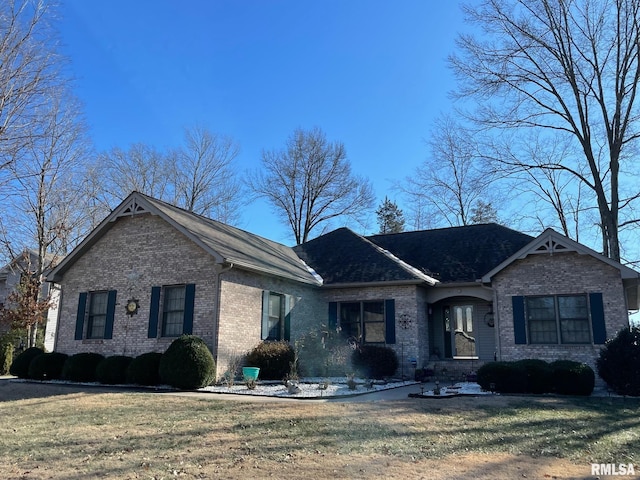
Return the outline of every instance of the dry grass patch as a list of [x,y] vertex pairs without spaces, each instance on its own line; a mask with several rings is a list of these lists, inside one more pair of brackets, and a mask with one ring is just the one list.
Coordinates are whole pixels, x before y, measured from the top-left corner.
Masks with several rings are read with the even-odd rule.
[[[589,478],[591,462],[639,463],[640,405],[633,400],[496,397],[366,403],[318,402],[249,402],[221,400],[214,395],[190,397],[144,393],[106,393],[65,389],[41,393],[33,398],[13,399],[6,386],[0,386],[0,424],[0,463],[3,467],[3,478],[200,478],[397,478],[514,478],[526,475],[530,478]],[[17,388],[29,389],[28,384],[12,384]]]

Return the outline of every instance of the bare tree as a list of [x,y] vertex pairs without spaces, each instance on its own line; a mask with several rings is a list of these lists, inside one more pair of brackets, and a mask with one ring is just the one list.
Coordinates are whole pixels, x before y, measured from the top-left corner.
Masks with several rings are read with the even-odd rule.
[[284,150],[263,151],[260,170],[252,173],[248,180],[249,186],[257,196],[265,198],[282,217],[284,222],[291,227],[297,244],[306,242],[312,230],[324,222],[340,217],[358,218],[372,208],[374,201],[371,184],[367,179],[354,175],[343,144],[339,142],[329,142],[321,129],[315,128],[311,130],[296,129],[288,139]]
[[[69,245],[73,246],[82,232],[78,232],[76,220],[82,216],[82,200],[73,184],[87,151],[86,137],[77,103],[62,91],[51,90],[52,96],[38,123],[33,126],[34,134],[28,138],[24,146],[10,163],[12,180],[7,187],[11,194],[5,205],[3,222],[10,235],[2,241],[11,258],[17,258],[20,252],[35,247],[35,265],[28,264],[28,271],[23,272],[23,276],[30,278],[38,295],[33,301],[45,303],[49,300],[41,297],[44,272],[66,254]],[[30,346],[34,344],[38,323],[31,323]]]
[[34,126],[38,121],[41,108],[45,105],[49,97],[49,89],[62,81],[57,68],[61,60],[55,51],[55,35],[49,23],[51,15],[51,5],[43,0],[6,0],[0,3],[0,170],[14,159],[17,151],[30,141],[34,134]]
[[520,139],[514,138],[496,148],[493,161],[495,168],[500,169],[509,182],[512,191],[524,205],[519,216],[532,218],[541,229],[550,226],[558,227],[565,235],[579,242],[581,233],[584,229],[582,223],[589,211],[590,200],[585,192],[586,188],[576,177],[565,170],[545,168],[545,165],[560,161],[566,164],[571,162],[575,169],[579,168],[579,162],[575,162],[576,152],[573,144],[566,138],[560,138],[554,135],[550,136],[530,135]]
[[630,205],[640,197],[637,185],[624,185],[620,172],[632,167],[631,153],[638,138],[638,111],[636,99],[640,73],[640,0],[484,0],[477,5],[464,7],[467,18],[483,32],[483,36],[465,35],[458,38],[460,54],[451,57],[451,63],[461,82],[458,95],[463,98],[474,97],[480,104],[473,118],[483,126],[501,129],[541,129],[572,138],[583,154],[578,168],[559,159],[543,165],[526,167],[548,170],[562,170],[574,176],[594,194],[599,214],[603,252],[615,260],[620,260],[619,228],[625,225],[637,224],[640,219],[631,217],[620,220],[621,208]]
[[[489,196],[488,188],[494,179],[491,170],[486,168],[482,160],[476,153],[476,146],[472,139],[474,135],[450,117],[440,117],[435,124],[429,142],[431,157],[418,167],[413,174],[407,177],[400,188],[406,195],[408,204],[417,204],[426,205],[431,217],[436,219],[430,226],[445,224],[449,226],[467,225],[471,223],[472,211],[479,201]],[[424,211],[419,212],[424,216]]]
[[132,145],[126,150],[116,147],[97,156],[95,165],[91,166],[89,174],[101,185],[94,185],[95,202],[106,206],[113,207],[133,191],[137,191],[156,198],[163,199],[171,198],[173,186],[171,177],[174,170],[170,156],[150,146],[140,143]]
[[234,169],[234,162],[239,153],[239,145],[229,137],[213,133],[201,126],[185,128],[184,145],[175,152],[176,159],[174,175],[176,204],[190,211],[207,216],[226,223],[233,223],[237,221],[242,203],[242,191]]

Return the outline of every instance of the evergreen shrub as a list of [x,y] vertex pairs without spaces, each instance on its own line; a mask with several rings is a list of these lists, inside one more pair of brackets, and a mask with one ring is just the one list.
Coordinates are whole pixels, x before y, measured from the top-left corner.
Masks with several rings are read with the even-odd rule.
[[176,388],[187,390],[202,388],[210,384],[215,378],[216,365],[212,355],[206,344],[201,338],[191,335],[184,335],[174,340],[161,358],[159,365],[159,373],[161,381]]
[[591,367],[583,363],[566,360],[559,360],[551,363],[551,367],[553,383],[553,388],[556,393],[568,395],[582,395],[587,396],[591,395],[595,385],[595,373]]
[[29,378],[29,366],[32,360],[36,357],[40,355],[45,352],[43,350],[37,347],[30,347],[25,350],[15,357],[11,365],[10,370],[10,374],[16,376],[20,378]]
[[392,348],[380,345],[363,345],[352,352],[352,363],[356,371],[364,378],[369,378],[380,379],[392,377],[398,368],[399,364],[396,352]]
[[526,384],[524,387],[524,392],[538,394],[551,392],[553,387],[550,364],[545,361],[537,359],[525,359],[514,362],[516,366],[522,367],[524,369]]
[[38,380],[45,380],[60,379],[62,374],[63,367],[69,355],[57,352],[51,352],[49,353],[43,353],[33,358],[29,366],[28,374],[30,378]]
[[160,361],[162,357],[162,353],[156,352],[147,352],[134,358],[128,366],[126,374],[127,383],[141,385],[153,386],[160,384],[159,367]]
[[13,343],[0,343],[0,375],[5,375],[9,374],[11,366],[13,362],[15,348]]
[[597,361],[597,368],[598,374],[614,392],[621,395],[640,396],[640,328],[633,327],[620,330],[615,337],[608,341],[603,348]]
[[259,344],[250,351],[245,357],[246,366],[256,367],[260,367],[260,378],[264,380],[282,380],[290,373],[291,365],[295,360],[295,352],[292,346],[286,341],[264,341]]
[[126,374],[127,368],[134,358],[122,355],[116,355],[104,358],[96,367],[96,380],[103,384],[115,385],[116,384],[125,384],[127,381]]
[[62,378],[68,380],[78,382],[92,382],[96,381],[96,371],[97,365],[105,358],[102,354],[87,352],[71,355],[65,362],[62,373]]
[[485,390],[491,390],[493,385],[493,391],[504,393],[522,393],[526,391],[527,383],[526,372],[525,367],[514,362],[497,361],[484,364],[477,370],[477,383]]

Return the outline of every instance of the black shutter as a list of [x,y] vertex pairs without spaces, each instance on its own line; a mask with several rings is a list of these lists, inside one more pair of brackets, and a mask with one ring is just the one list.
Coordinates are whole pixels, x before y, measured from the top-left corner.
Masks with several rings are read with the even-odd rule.
[[512,299],[513,319],[514,329],[514,336],[515,344],[527,344],[525,315],[524,300],[524,296],[513,296]]
[[337,328],[338,306],[337,302],[329,302],[328,309],[328,329],[331,331],[335,331]]
[[285,294],[284,299],[284,307],[285,311],[284,320],[284,335],[283,339],[286,341],[290,341],[291,333],[291,324],[290,326],[291,314],[290,310],[291,308],[291,297]]
[[86,305],[88,294],[87,292],[80,292],[79,297],[77,312],[75,332],[75,340],[82,340],[83,336],[83,332],[85,316],[86,312]]
[[396,344],[395,319],[395,299],[389,299],[384,301],[385,321],[385,340],[387,344]]
[[183,333],[188,335],[192,334],[193,330],[194,307],[195,301],[195,284],[187,284],[185,290],[185,305],[184,316]]
[[607,335],[606,332],[606,327],[604,315],[604,309],[602,293],[589,293],[589,298],[594,344],[605,344]]
[[107,310],[106,315],[104,338],[107,339],[112,339],[115,313],[116,298],[117,292],[116,290],[112,290],[108,292]]
[[151,290],[150,312],[149,315],[148,338],[156,338],[158,335],[158,325],[160,305],[160,301],[161,287],[157,286],[153,286]]

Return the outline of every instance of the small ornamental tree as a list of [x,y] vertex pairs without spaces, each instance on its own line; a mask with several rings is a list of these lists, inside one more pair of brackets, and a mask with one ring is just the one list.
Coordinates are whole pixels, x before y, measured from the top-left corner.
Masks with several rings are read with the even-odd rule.
[[640,328],[633,327],[620,330],[614,338],[609,340],[601,351],[597,363],[597,370],[599,375],[615,393],[622,395],[640,396]]
[[39,326],[44,324],[46,313],[53,305],[48,298],[43,299],[39,297],[41,283],[35,278],[31,276],[23,275],[15,290],[10,293],[5,304],[0,305],[0,324],[12,327],[25,329],[28,333],[27,337],[28,347],[34,347],[36,342],[36,332]]

